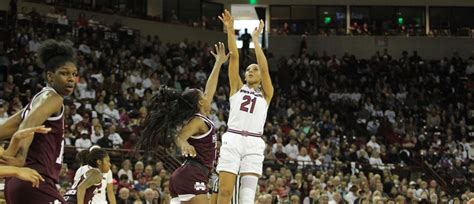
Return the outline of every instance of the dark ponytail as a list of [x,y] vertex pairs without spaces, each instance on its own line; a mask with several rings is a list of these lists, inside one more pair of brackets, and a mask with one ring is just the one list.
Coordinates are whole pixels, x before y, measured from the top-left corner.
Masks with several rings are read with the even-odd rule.
[[81,166],[85,165],[87,162],[89,154],[90,153],[88,149],[84,149],[86,150],[83,150],[77,153],[75,158],[76,160],[80,165]]
[[108,154],[105,150],[96,148],[89,151],[90,150],[84,150],[80,152],[76,155],[76,159],[81,163],[81,166],[86,164],[92,167],[97,168],[98,168],[97,161],[97,160],[101,160],[102,161],[106,156],[107,158]]
[[153,150],[157,148],[168,148],[174,143],[174,139],[177,132],[177,128],[187,121],[191,119],[191,117],[199,111],[200,90],[194,89],[189,89],[181,93],[180,93],[174,89],[163,86],[158,91],[158,92],[152,99],[150,106],[148,107],[149,113],[146,118],[142,128],[142,133],[137,145],[137,149],[146,151]]

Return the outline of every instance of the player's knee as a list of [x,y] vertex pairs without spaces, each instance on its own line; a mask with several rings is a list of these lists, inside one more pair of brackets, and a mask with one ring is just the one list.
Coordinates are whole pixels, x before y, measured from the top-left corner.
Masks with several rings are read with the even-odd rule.
[[219,190],[218,196],[224,198],[230,198],[232,195],[232,189],[226,188],[222,188],[222,186]]
[[241,177],[240,195],[240,199],[239,199],[241,204],[253,204],[255,201],[255,197],[256,189],[258,182],[258,177],[251,175],[245,175]]

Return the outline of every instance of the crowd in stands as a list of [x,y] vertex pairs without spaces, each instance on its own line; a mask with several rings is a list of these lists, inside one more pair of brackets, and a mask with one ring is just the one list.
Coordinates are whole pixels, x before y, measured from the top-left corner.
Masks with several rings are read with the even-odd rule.
[[[412,24],[405,25],[395,24],[390,20],[384,21],[378,27],[375,22],[370,23],[366,21],[353,21],[346,32],[346,25],[341,23],[336,26],[317,26],[312,21],[310,22],[303,23],[299,21],[293,22],[288,22],[280,20],[272,22],[272,29],[270,29],[270,34],[281,35],[296,35],[300,34],[313,35],[321,35],[325,36],[334,35],[350,35],[354,36],[367,35],[365,36],[372,35],[409,36],[426,36],[425,28],[418,25],[416,26]],[[444,36],[451,35],[448,33],[441,33],[442,30],[436,29],[432,29],[428,35],[431,36]]]
[[[423,59],[421,54],[404,52],[397,60],[386,50],[368,59],[358,59],[355,53],[338,56],[321,53],[308,53],[303,49],[300,54],[277,59],[268,54],[269,65],[276,92],[268,113],[264,136],[267,143],[264,174],[259,182],[258,203],[392,203],[464,203],[473,198],[474,168],[474,111],[473,94],[474,55],[463,59],[457,53],[442,59]],[[2,80],[0,92],[0,120],[4,120],[24,107],[36,92],[44,86],[44,70],[36,64],[35,52],[42,41],[51,38],[67,42],[77,47],[79,78],[74,95],[65,100],[65,136],[67,145],[80,151],[96,144],[104,148],[133,150],[140,133],[140,126],[148,112],[147,107],[153,94],[162,84],[181,90],[188,88],[202,88],[212,68],[214,58],[209,52],[212,47],[204,43],[183,41],[176,44],[162,42],[158,36],[149,36],[141,40],[119,41],[113,38],[106,38],[83,19],[78,19],[70,30],[47,26],[32,26],[18,24],[0,57]],[[161,161],[136,156],[112,166],[118,203],[140,203],[150,199],[157,203],[167,203],[169,199],[168,181],[170,174]],[[229,107],[229,90],[226,69],[222,69],[211,118],[215,123],[220,137],[225,131]],[[437,181],[426,176],[395,174],[393,168],[420,165],[424,162],[455,189],[442,188]],[[71,176],[77,166],[64,164],[61,176],[61,189],[65,190],[71,183]],[[250,63],[249,58],[243,58],[242,67]],[[73,35],[75,29],[82,34]],[[178,154],[174,148],[172,154]]]

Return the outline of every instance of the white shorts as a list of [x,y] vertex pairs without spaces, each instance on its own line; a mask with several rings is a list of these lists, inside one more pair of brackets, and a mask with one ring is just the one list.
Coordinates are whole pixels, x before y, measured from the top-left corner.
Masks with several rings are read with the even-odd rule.
[[243,136],[235,133],[225,132],[222,137],[222,144],[220,148],[220,153],[217,168],[216,167],[217,172],[224,171],[232,173],[237,175],[241,173],[254,173],[260,175],[262,175],[263,162],[264,158],[264,152],[266,145],[264,141],[261,137]]

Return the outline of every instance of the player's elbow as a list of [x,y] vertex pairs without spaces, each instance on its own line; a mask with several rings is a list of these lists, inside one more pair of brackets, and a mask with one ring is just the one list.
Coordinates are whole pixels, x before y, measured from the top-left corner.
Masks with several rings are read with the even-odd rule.
[[19,167],[24,167],[26,163],[26,158],[25,158],[20,155],[18,155],[15,157],[1,156],[2,159],[6,160],[8,166],[9,165]]
[[8,165],[19,167],[24,167],[26,163],[24,160],[14,160],[16,161],[12,161],[8,162]]
[[239,60],[239,54],[237,49],[233,50],[231,50],[232,53],[229,58],[234,60],[236,60],[234,59]]

